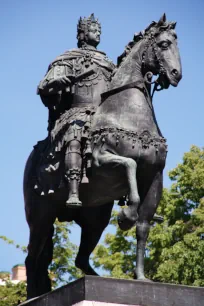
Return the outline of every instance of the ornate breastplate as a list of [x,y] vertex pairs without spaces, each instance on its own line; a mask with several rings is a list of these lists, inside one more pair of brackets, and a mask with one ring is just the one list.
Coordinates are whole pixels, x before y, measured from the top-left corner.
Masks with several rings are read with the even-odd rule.
[[[100,92],[100,94],[104,91],[108,90],[108,86],[110,82],[111,78],[112,71],[107,69],[101,65],[97,63],[94,52],[86,51],[85,50],[84,56],[79,58],[75,59],[73,65],[74,68],[73,71],[76,76],[76,77],[92,69],[94,72],[88,76],[85,77],[78,81],[75,85],[75,94],[81,94],[91,96],[93,96],[96,90]],[[102,57],[101,60],[105,60]],[[103,85],[101,84],[99,83],[103,83]]]

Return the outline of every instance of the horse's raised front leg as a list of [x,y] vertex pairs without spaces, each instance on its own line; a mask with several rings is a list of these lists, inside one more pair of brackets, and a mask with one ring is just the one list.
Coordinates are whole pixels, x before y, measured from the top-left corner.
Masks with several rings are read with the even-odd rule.
[[80,269],[87,275],[98,275],[91,266],[89,262],[89,258],[91,254],[96,246],[104,230],[108,224],[111,216],[112,206],[113,208],[113,203],[107,204],[102,206],[96,207],[86,208],[82,210],[80,215],[75,220],[81,227],[81,240],[78,254],[75,261],[75,265]]
[[128,207],[125,208],[119,213],[118,218],[118,223],[121,229],[123,230],[127,230],[129,229],[136,223],[138,216],[137,212],[140,201],[140,198],[138,192],[136,176],[137,164],[132,158],[129,158],[113,154],[109,152],[105,151],[101,153],[94,156],[94,166],[98,167],[102,167],[107,166],[110,168],[112,165],[113,167],[120,166],[124,167],[126,174],[128,185],[129,190],[128,197],[129,201],[128,202]]
[[145,248],[150,228],[150,222],[152,221],[158,205],[162,194],[163,180],[162,172],[158,172],[155,177],[145,197],[143,202],[142,202],[138,212],[139,216],[136,229],[137,245],[136,269],[136,276],[138,280],[147,280],[149,279],[145,278],[144,271],[144,262]]

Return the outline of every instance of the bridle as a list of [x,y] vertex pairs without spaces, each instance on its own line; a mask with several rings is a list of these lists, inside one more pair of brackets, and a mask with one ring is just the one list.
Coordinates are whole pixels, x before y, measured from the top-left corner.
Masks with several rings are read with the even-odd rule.
[[[153,99],[154,92],[156,91],[160,91],[164,89],[162,85],[159,82],[161,75],[165,75],[166,73],[166,69],[165,69],[161,60],[158,54],[158,50],[156,42],[155,36],[152,31],[151,31],[149,35],[147,37],[147,42],[145,46],[145,49],[142,56],[142,63],[143,69],[145,66],[145,62],[147,54],[147,50],[149,47],[150,44],[151,46],[154,54],[159,67],[159,71],[158,73],[159,75],[157,79],[153,81],[151,81],[153,76],[153,73],[149,71],[149,72],[146,73],[144,77],[145,83],[150,84],[148,85],[154,84],[154,87],[151,95],[151,99]],[[157,87],[161,86],[160,87],[160,88]]]
[[[150,71],[146,73],[144,77],[144,82],[143,80],[139,80],[116,88],[114,88],[101,94],[101,98],[102,100],[101,104],[110,96],[117,93],[130,88],[137,88],[143,91],[145,95],[148,95],[151,100],[151,104],[152,102],[153,96],[155,91],[160,91],[164,89],[162,85],[158,82],[161,76],[166,74],[166,69],[165,69],[159,56],[158,55],[158,51],[155,36],[152,31],[151,31],[147,37],[145,37],[147,40],[142,56],[142,65],[144,69],[145,67],[145,61],[147,54],[147,50],[149,47],[149,45],[151,45],[157,62],[159,67],[158,77],[156,80],[152,81],[153,73]],[[147,94],[147,89],[145,85],[145,84],[149,85],[154,84],[154,87],[151,95]]]

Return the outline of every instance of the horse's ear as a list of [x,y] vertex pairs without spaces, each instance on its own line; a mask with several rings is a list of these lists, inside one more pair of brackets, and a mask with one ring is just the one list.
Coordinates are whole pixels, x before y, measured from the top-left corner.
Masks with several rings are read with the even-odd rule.
[[163,25],[166,21],[166,14],[164,13],[160,19],[158,23],[158,27],[159,26]]
[[171,29],[175,29],[177,22],[172,22],[171,25]]
[[136,33],[134,35],[133,40],[134,42],[138,42],[140,40],[144,37],[144,31],[140,31],[142,32]]

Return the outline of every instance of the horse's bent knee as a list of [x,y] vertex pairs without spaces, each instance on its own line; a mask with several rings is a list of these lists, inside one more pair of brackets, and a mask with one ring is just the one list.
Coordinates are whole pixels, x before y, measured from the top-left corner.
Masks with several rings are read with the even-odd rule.
[[126,158],[126,159],[125,163],[127,168],[136,169],[137,164],[136,164],[135,160],[134,160],[131,158]]

